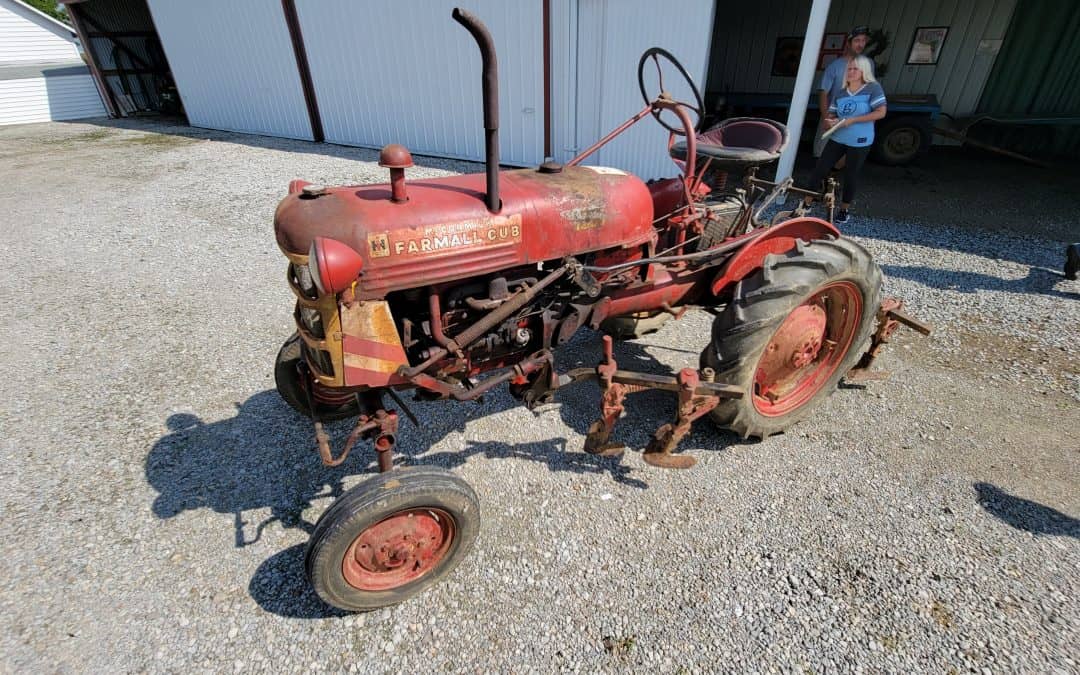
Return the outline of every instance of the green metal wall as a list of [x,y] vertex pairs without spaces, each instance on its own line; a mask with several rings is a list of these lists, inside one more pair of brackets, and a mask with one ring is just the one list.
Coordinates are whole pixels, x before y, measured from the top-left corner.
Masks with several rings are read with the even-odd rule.
[[[979,112],[1013,116],[1080,117],[1080,16],[1080,3],[1069,0],[1022,0],[1017,7],[979,105]],[[1006,128],[979,125],[972,130],[972,136],[1022,152],[1034,154],[1080,156],[1080,126],[1039,126]]]

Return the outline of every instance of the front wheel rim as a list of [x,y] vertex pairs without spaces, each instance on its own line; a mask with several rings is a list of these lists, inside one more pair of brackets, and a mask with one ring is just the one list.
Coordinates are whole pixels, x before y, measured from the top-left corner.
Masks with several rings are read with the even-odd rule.
[[363,530],[349,546],[342,559],[342,574],[346,583],[360,591],[383,591],[393,589],[415,581],[440,565],[447,555],[456,537],[456,521],[445,511],[434,508],[415,508],[396,513]]
[[811,400],[829,381],[844,360],[852,345],[862,314],[862,294],[852,281],[839,281],[823,286],[790,313],[771,337],[755,368],[752,399],[755,409],[764,416],[773,417],[788,414]]

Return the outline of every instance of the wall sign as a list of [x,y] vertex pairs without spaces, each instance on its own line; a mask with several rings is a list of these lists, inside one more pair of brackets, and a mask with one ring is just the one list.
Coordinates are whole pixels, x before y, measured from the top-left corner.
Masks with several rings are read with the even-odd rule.
[[949,27],[920,27],[916,29],[907,61],[907,65],[932,65],[937,64]]
[[835,60],[843,56],[846,34],[842,33],[825,33],[817,65],[818,70],[823,70],[829,66]]

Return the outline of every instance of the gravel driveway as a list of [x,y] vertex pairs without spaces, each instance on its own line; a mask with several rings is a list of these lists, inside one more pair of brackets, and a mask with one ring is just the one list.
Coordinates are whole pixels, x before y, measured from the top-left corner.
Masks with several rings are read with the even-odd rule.
[[[0,206],[4,231],[2,369],[12,386],[0,409],[3,449],[0,626],[0,671],[365,671],[369,672],[613,670],[708,671],[1078,672],[1080,633],[1080,284],[1060,277],[1064,236],[1080,240],[1080,200],[1046,189],[1018,207],[1036,209],[1012,233],[981,229],[983,203],[934,194],[934,206],[905,221],[859,214],[846,230],[873,252],[886,273],[886,291],[907,298],[911,312],[939,326],[930,340],[903,333],[881,361],[892,380],[839,390],[813,419],[765,442],[745,443],[703,421],[681,446],[700,460],[692,471],[666,471],[646,466],[638,451],[670,412],[664,395],[637,394],[616,433],[633,448],[620,462],[585,456],[580,449],[597,401],[596,389],[580,384],[535,416],[499,392],[479,404],[415,404],[420,430],[403,421],[399,462],[448,466],[476,487],[484,519],[477,547],[445,584],[403,605],[367,614],[343,615],[318,602],[301,575],[306,532],[332,498],[372,470],[369,453],[356,453],[341,469],[324,470],[314,452],[310,427],[273,392],[272,359],[291,328],[292,301],[271,227],[273,209],[294,176],[326,184],[385,180],[372,151],[140,123],[44,125],[0,128]],[[694,311],[646,339],[618,345],[623,365],[662,371],[696,363],[711,317]],[[559,352],[562,369],[598,361],[597,340],[586,335]],[[414,177],[475,169],[466,163],[419,158]],[[917,195],[869,186],[880,207]]]

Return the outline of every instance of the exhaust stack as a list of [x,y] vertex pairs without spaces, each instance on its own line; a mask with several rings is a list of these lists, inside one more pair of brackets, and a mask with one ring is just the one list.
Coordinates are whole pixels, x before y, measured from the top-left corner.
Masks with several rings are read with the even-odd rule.
[[497,59],[493,40],[486,26],[473,14],[460,8],[453,8],[452,17],[472,34],[480,49],[482,60],[482,86],[486,160],[486,203],[488,210],[494,213],[501,209],[501,201],[499,195],[498,89]]

